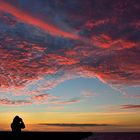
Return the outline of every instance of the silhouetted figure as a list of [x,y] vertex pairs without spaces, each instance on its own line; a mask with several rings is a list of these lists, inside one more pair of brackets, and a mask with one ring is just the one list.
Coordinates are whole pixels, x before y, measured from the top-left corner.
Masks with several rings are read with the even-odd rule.
[[22,119],[23,118],[18,117],[20,116],[15,116],[15,118],[14,118],[12,123],[11,124],[11,128],[13,133],[20,133],[22,128],[23,130],[25,127],[25,125]]

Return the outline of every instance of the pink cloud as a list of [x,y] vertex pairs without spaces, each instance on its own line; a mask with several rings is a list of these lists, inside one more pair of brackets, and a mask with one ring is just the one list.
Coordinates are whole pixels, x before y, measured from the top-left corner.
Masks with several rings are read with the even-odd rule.
[[140,98],[140,95],[138,94],[130,93],[132,94],[130,94],[126,92],[122,92],[123,96],[123,97],[128,98]]
[[39,100],[37,101],[44,100],[48,100],[48,99],[50,95],[48,94],[39,94],[41,95],[36,95],[31,97],[32,100]]
[[50,94],[38,94],[40,95],[36,95],[29,97],[29,101],[30,100],[35,104],[54,104],[54,102],[57,102],[59,98],[56,96],[54,96]]
[[0,99],[0,105],[9,106],[13,105],[11,106],[17,106],[28,105],[32,104],[32,102],[25,100],[10,100],[6,98],[4,99]]

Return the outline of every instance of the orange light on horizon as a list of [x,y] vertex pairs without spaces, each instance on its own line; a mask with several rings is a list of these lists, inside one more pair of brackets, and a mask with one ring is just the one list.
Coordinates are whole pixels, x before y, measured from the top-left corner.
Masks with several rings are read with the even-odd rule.
[[110,124],[119,125],[123,124],[128,125],[133,125],[140,126],[139,120],[140,114],[137,112],[111,112],[106,113],[102,112],[97,113],[87,112],[48,112],[3,112],[5,113],[1,113],[0,122],[1,123],[6,124],[10,124],[14,117],[14,116],[18,115],[23,119],[26,124],[30,124],[49,123],[66,123],[66,124],[70,123],[81,124]]

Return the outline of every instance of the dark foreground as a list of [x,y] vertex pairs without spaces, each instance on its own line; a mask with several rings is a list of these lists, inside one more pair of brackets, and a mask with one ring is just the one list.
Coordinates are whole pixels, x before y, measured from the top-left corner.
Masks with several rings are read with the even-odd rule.
[[104,133],[98,132],[99,133],[95,132],[97,133],[93,133],[93,135],[88,137],[88,139],[86,140],[140,140],[140,133],[138,132],[108,132]]
[[0,132],[0,140],[140,140],[140,133],[128,132],[105,132],[107,133],[97,132],[93,133],[89,132],[23,132],[19,135],[14,135],[10,132]]
[[10,132],[0,132],[0,140],[81,140],[86,138],[92,135],[92,133],[90,132],[23,132],[19,135],[15,135]]

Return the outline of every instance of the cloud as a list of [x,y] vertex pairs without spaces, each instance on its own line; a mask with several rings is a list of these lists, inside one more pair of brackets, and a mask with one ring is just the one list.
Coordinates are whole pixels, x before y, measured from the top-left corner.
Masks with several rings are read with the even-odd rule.
[[[140,38],[139,13],[139,4],[136,0],[124,2],[120,0],[116,1],[111,1],[111,0],[99,2],[98,0],[93,1],[77,0],[72,0],[73,2],[67,1],[64,3],[53,1],[39,1],[35,0],[27,1],[23,3],[18,1],[7,1],[1,0],[0,3],[0,68],[0,87],[7,90],[9,89],[26,88],[20,93],[24,95],[39,94],[30,89],[30,84],[40,92],[43,90],[48,90],[67,80],[79,77],[97,78],[101,81],[112,86],[119,87],[140,85],[140,67],[139,63],[140,57],[140,51],[139,47],[140,43],[139,38]],[[63,101],[58,103],[68,104],[80,101],[78,100]],[[35,97],[33,98],[47,99],[47,94],[43,96]],[[34,7],[30,6],[34,1]],[[85,96],[90,96],[90,94],[85,94]]]
[[73,124],[69,123],[68,124],[66,123],[61,123],[63,124],[59,123],[53,124],[46,123],[42,123],[38,125],[44,125],[53,126],[57,126],[70,127],[85,127],[98,126],[114,126],[110,124],[77,124],[73,123],[75,124],[71,123]]
[[57,100],[59,98],[50,94],[45,93],[47,94],[45,94],[41,94],[32,96],[31,99],[32,100],[36,102],[37,100],[38,102],[45,101],[52,101],[50,102]]
[[[31,97],[29,97],[29,101],[30,100],[35,103],[40,104],[44,103],[43,104],[59,105],[67,105],[77,103],[83,101],[88,98],[91,97],[95,96],[95,93],[94,93],[90,91],[84,91],[81,95],[77,97],[69,98],[67,99],[59,96],[55,96],[47,93],[43,94],[33,95],[33,93]],[[53,106],[53,108],[58,108],[56,107],[61,108],[64,106]],[[41,90],[40,88],[40,92],[42,92]],[[39,91],[38,92],[39,94]]]
[[138,94],[130,94],[126,92],[124,92],[122,93],[125,98],[140,98],[140,95]]
[[86,91],[82,91],[82,95],[80,95],[84,98],[85,97],[89,98],[87,97],[93,97],[97,94],[95,92],[88,90],[84,90]]
[[[140,105],[138,104],[123,104],[119,105],[106,105],[101,108],[104,110],[105,110],[110,113],[116,112],[120,112],[120,114],[122,110],[133,110],[134,109],[138,111],[140,107]],[[135,112],[131,111],[133,112],[128,112],[132,114],[135,113],[137,112]],[[122,113],[124,113],[123,111]]]
[[68,99],[70,100],[62,101],[54,102],[54,104],[60,104],[64,105],[76,103],[82,101],[79,99]]
[[28,14],[30,13],[26,13],[26,12],[19,9],[18,9],[10,4],[1,0],[0,10],[5,11],[3,12],[9,13],[16,17],[19,20],[28,24],[30,24],[34,26],[36,26],[42,29],[43,30],[45,30],[50,33],[50,34],[64,37],[74,39],[78,39],[79,37],[71,33],[68,33],[58,28],[43,21],[30,15]]
[[10,100],[6,98],[4,99],[0,99],[0,105],[10,106],[13,105],[11,106],[16,106],[29,105],[33,103],[31,101],[23,100]]
[[31,99],[34,100],[40,100],[38,101],[43,100],[47,100],[48,99],[50,95],[48,94],[42,94],[33,96],[32,97]]
[[126,105],[121,105],[121,109],[139,109],[140,107],[140,105],[136,104],[124,104]]
[[42,93],[44,94],[32,95],[32,96],[28,98],[28,100],[35,104],[46,104],[53,105],[47,108],[59,109],[65,107],[61,105],[67,105],[77,103],[82,101],[82,98],[81,97],[73,98],[69,98],[67,99],[59,96],[55,96],[47,93]]

